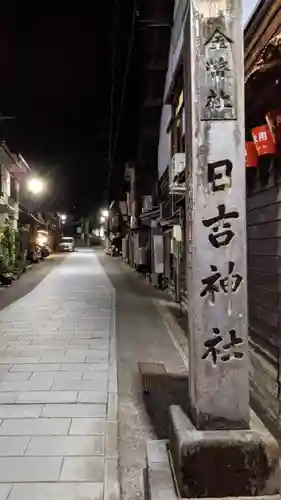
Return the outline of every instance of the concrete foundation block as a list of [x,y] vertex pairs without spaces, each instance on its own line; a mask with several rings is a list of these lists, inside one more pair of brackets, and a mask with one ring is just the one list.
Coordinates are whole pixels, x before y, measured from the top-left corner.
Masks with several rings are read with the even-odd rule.
[[170,408],[171,416],[171,438],[170,447],[178,485],[182,497],[186,498],[198,497],[207,498],[236,497],[274,495],[278,494],[280,490],[280,471],[279,464],[280,452],[278,444],[271,434],[264,428],[252,426],[251,430],[241,430],[199,431],[194,428],[189,420],[179,407],[174,406]]
[[[144,472],[145,500],[175,500],[184,499],[180,495],[171,462],[169,452],[169,445],[167,441],[160,440],[158,441],[147,441],[147,466]],[[281,500],[281,495],[267,495],[269,496],[243,497],[229,497],[220,500]],[[205,500],[216,500],[216,498],[210,499]]]

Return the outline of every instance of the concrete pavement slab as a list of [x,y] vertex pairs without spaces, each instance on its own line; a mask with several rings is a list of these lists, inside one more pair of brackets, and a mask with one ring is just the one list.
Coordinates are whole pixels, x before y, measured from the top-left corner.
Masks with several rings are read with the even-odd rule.
[[80,391],[78,394],[78,402],[81,403],[105,403],[107,402],[108,394],[106,390],[104,392],[100,391]]
[[102,362],[99,362],[95,363],[85,363],[87,364],[72,363],[64,364],[64,363],[60,365],[60,370],[63,371],[73,370],[73,371],[77,370],[88,371],[108,371],[109,365],[108,367],[108,363]]
[[[64,460],[61,475],[61,481],[87,481],[100,482],[104,481],[104,458],[99,458],[92,456],[88,457],[68,457],[64,458]],[[1,479],[1,471],[0,473],[0,481]],[[0,460],[0,466],[1,464],[1,458]]]
[[[0,393],[0,403],[8,403],[10,398],[11,400],[14,395],[15,400],[9,402],[15,402],[19,404],[29,404],[40,403],[44,404],[57,403],[63,404],[64,403],[76,403],[78,399],[78,392],[72,391],[31,391],[29,392]],[[6,396],[6,401],[4,400]]]
[[88,351],[86,358],[86,363],[99,362],[108,362],[109,357],[109,353],[108,349],[104,350],[96,350]]
[[78,380],[82,380],[83,371],[66,371],[62,372],[58,371],[47,371],[45,372],[35,372],[31,374],[30,380],[33,381],[38,381],[42,380],[42,377],[45,377],[46,379],[51,381],[51,382],[53,386],[55,382],[60,382]]
[[0,436],[0,457],[9,456],[17,456],[24,455],[25,452],[27,448],[30,438],[26,436],[14,436],[16,437],[8,436]]
[[109,341],[108,339],[96,338],[97,339],[92,339],[88,341],[86,340],[88,339],[76,339],[70,341],[70,346],[69,344],[68,349],[77,349],[82,348],[90,350],[107,350],[109,346]]
[[12,382],[0,382],[0,392],[12,392],[27,391],[25,392],[32,391],[48,391],[50,390],[52,385],[52,381],[48,380],[43,380],[41,379],[40,381],[34,380],[30,380],[22,382],[18,381]]
[[10,484],[0,484],[0,500],[7,500],[7,499],[12,488],[12,485]]
[[7,373],[2,373],[0,374],[0,378],[1,382],[24,382],[30,379],[32,375],[32,373],[30,372],[5,372]]
[[[66,390],[89,391],[93,391],[106,392],[107,384],[107,378],[101,379],[95,380],[97,379],[87,380],[80,380],[69,378],[70,379],[58,380],[54,381],[52,386],[52,390],[60,390],[58,391]],[[1,382],[0,384],[0,392],[1,390]]]
[[35,418],[39,417],[42,412],[43,406],[44,405],[10,405],[6,404],[8,405],[1,405],[0,408],[0,418],[3,419],[28,418]]
[[97,371],[84,371],[82,375],[82,379],[85,380],[94,380],[101,381],[101,383],[106,383],[108,380],[108,372],[95,370]]
[[30,435],[28,436],[37,435],[63,435],[68,433],[70,426],[70,419],[64,418],[31,418],[27,419],[23,418],[21,419],[7,419],[3,420],[0,426],[0,435]]
[[60,474],[63,459],[60,457],[25,457],[0,457],[0,482],[15,482],[30,482],[53,481],[58,481]]
[[41,417],[48,418],[65,418],[72,417],[70,418],[79,417],[88,417],[97,418],[106,417],[106,404],[78,404],[69,404],[45,405],[42,410]]
[[[103,483],[73,483],[54,483],[26,484],[18,484],[14,486],[10,495],[9,500],[47,500],[103,500]],[[6,500],[7,496],[4,496],[5,491],[9,492],[11,488],[11,485],[0,485],[0,500]],[[3,498],[1,495],[1,486],[7,486],[6,490],[3,490]]]
[[50,371],[59,371],[61,366],[60,363],[55,363],[49,364],[43,365],[45,364],[27,364],[24,363],[20,364],[12,365],[10,369],[11,372],[23,372],[27,371],[30,372],[34,372],[41,371],[39,372]]
[[72,421],[70,431],[70,435],[88,435],[105,434],[106,430],[106,421],[104,417],[104,419],[96,418],[73,418]]
[[[26,450],[27,443],[25,446],[26,451],[25,454],[29,456],[88,456],[100,456],[104,454],[104,437],[101,435],[89,436],[78,436],[71,435],[67,436],[55,436],[57,437],[50,436],[32,437]],[[18,445],[24,447],[23,443],[19,442]],[[0,457],[1,455],[1,439],[0,441]],[[17,446],[16,442],[14,446]]]

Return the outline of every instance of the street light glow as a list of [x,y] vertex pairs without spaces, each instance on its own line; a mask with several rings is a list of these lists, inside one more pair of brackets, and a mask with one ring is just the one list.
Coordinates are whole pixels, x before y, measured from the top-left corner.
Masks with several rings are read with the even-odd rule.
[[44,182],[39,178],[30,178],[28,182],[28,188],[31,193],[35,195],[41,195],[45,188]]
[[100,219],[101,224],[103,224],[105,221],[106,220],[104,216],[101,216]]
[[102,217],[107,218],[108,218],[109,214],[109,211],[107,209],[103,209],[101,212]]
[[65,222],[67,219],[67,215],[65,214],[61,214],[60,217],[62,222]]

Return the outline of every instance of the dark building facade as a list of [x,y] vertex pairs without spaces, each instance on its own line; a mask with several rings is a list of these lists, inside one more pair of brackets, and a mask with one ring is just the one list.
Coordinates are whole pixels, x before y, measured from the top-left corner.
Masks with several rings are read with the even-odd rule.
[[[249,325],[251,350],[251,379],[253,399],[271,418],[278,426],[281,409],[281,377],[280,373],[281,365],[281,170],[280,141],[278,135],[278,117],[281,113],[281,5],[279,0],[266,0],[259,5],[248,25],[245,34],[245,64],[246,134],[247,144],[255,140],[259,156],[249,159],[252,166],[246,169],[247,181],[248,270]],[[276,131],[272,130],[270,117],[275,117]]]

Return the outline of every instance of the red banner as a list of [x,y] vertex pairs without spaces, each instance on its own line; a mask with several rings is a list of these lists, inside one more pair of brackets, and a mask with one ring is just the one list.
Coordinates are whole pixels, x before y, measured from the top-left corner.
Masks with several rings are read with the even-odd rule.
[[270,129],[268,125],[264,124],[264,125],[252,129],[252,134],[255,145],[257,150],[258,156],[268,155],[272,155],[276,153],[276,145],[273,139]]
[[248,141],[245,145],[245,159],[246,167],[257,167],[258,165],[258,155],[255,143],[252,141]]
[[275,110],[271,111],[266,114],[266,119],[272,135],[274,140],[279,147],[281,144],[281,109],[278,110]]

